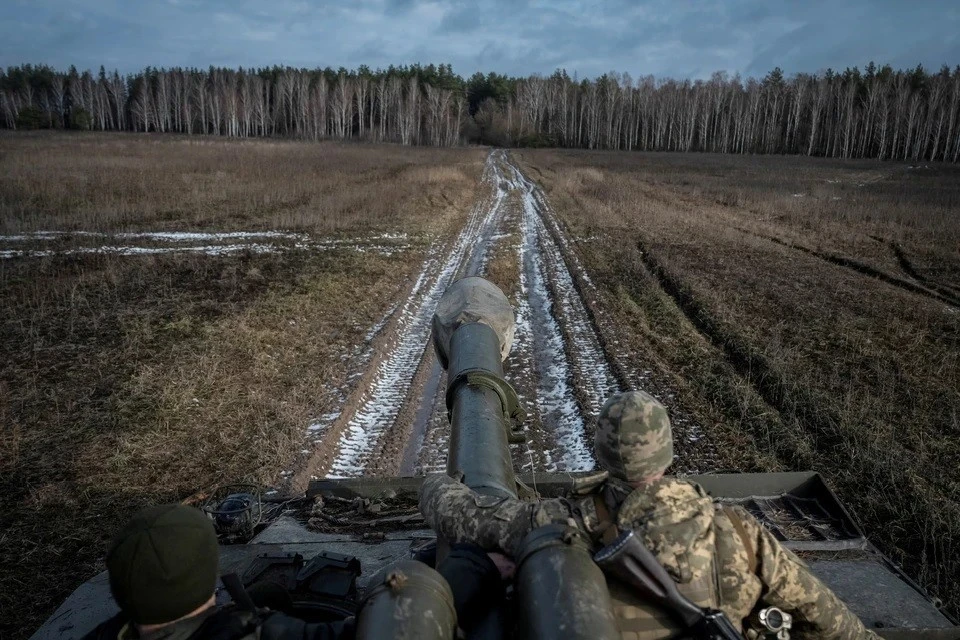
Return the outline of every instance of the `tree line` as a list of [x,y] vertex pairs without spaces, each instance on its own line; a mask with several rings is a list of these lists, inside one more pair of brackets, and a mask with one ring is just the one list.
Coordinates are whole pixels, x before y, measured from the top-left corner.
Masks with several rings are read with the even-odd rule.
[[609,73],[594,79],[578,79],[561,70],[548,77],[517,78],[491,73],[462,78],[448,65],[413,65],[374,70],[269,68],[261,69],[148,69],[124,76],[100,68],[99,74],[27,65],[0,70],[0,125],[10,129],[63,128],[218,135],[236,137],[280,136],[314,140],[353,139],[416,145],[452,146],[471,141],[507,146],[553,146],[598,149],[800,154],[845,158],[869,158],[957,162],[960,157],[960,68],[896,70],[871,64],[866,67],[786,77],[779,67],[760,79],[717,72],[708,80],[677,80]]

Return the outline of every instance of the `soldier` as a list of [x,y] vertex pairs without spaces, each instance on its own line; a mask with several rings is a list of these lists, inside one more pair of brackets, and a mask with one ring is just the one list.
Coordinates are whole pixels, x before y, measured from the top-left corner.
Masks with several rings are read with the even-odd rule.
[[[647,393],[637,391],[614,395],[603,405],[595,437],[595,456],[608,475],[588,496],[532,502],[478,495],[464,485],[442,474],[426,479],[420,495],[420,510],[437,534],[453,542],[471,542],[489,550],[498,549],[514,557],[522,539],[532,530],[548,523],[568,523],[586,532],[598,546],[610,543],[622,529],[632,529],[672,577],[683,595],[701,606],[720,609],[740,630],[753,611],[772,605],[793,616],[795,637],[835,639],[878,638],[790,551],[786,549],[742,507],[716,507],[703,488],[692,482],[663,475],[673,458],[672,432],[665,408]],[[623,638],[642,639],[675,637],[680,631],[670,617],[632,594],[625,585],[610,581],[611,595]]]
[[215,637],[224,640],[290,638],[305,640],[331,640],[352,637],[352,625],[344,623],[312,624],[274,611],[236,606],[217,607],[214,595],[218,576],[219,552],[217,538],[211,521],[197,508],[174,504],[146,508],[135,515],[113,541],[106,559],[112,593],[122,612],[84,637],[89,640],[126,640],[136,638],[174,640],[184,640]]

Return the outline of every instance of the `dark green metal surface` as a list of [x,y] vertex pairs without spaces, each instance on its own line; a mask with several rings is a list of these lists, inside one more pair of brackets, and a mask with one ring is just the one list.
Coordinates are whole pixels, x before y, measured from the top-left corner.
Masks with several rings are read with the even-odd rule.
[[456,618],[452,591],[441,575],[423,563],[412,560],[407,560],[397,564],[384,573],[382,578],[365,599],[357,616],[356,639],[361,640],[453,640],[456,629]]
[[492,389],[465,386],[458,390],[451,421],[456,426],[452,429],[447,470],[454,477],[462,473],[463,482],[480,493],[516,497],[516,484],[507,442],[507,437],[500,412],[500,400]]
[[523,541],[517,560],[518,567],[515,584],[519,620],[516,637],[534,639],[563,638],[573,640],[591,640],[620,639],[620,634],[613,612],[609,593],[604,575],[592,558],[590,544],[578,529],[554,524],[541,527],[531,532]]
[[502,366],[499,357],[499,341],[495,332],[486,325],[477,323],[460,326],[451,338],[447,401],[450,412],[451,436],[447,467],[448,473],[455,477],[462,474],[463,482],[480,493],[513,497],[517,497],[516,484],[508,442],[505,415],[509,412],[500,393],[485,383],[472,383],[469,376],[473,372],[485,372],[487,376],[503,380]]

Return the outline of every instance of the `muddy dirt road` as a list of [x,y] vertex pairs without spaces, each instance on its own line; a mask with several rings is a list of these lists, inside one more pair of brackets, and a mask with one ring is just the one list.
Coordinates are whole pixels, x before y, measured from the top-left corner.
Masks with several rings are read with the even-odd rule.
[[344,395],[344,411],[311,428],[320,433],[314,443],[326,452],[314,456],[306,472],[312,477],[348,477],[364,475],[413,475],[444,469],[449,432],[443,402],[445,376],[430,344],[430,319],[447,285],[461,277],[485,274],[493,251],[508,251],[518,269],[517,331],[507,375],[519,392],[530,415],[526,425],[527,443],[514,446],[514,461],[519,468],[551,471],[592,469],[595,463],[590,442],[592,420],[607,395],[623,386],[608,359],[587,301],[592,284],[581,268],[539,187],[526,177],[505,151],[493,151],[488,157],[482,179],[484,195],[477,201],[462,231],[451,244],[432,248],[409,295],[373,331],[380,334],[371,344],[364,371],[360,373],[352,391]]

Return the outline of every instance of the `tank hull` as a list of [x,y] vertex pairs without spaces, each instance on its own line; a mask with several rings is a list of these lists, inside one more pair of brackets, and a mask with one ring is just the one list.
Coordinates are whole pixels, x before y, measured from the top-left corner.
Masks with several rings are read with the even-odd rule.
[[[740,503],[760,518],[785,544],[803,557],[819,577],[835,591],[868,626],[887,638],[941,639],[960,638],[960,629],[886,557],[875,549],[819,475],[812,472],[708,475],[689,478],[703,485],[716,500]],[[411,556],[411,550],[434,539],[434,533],[416,521],[416,495],[423,478],[373,478],[314,481],[308,491],[308,498],[331,502],[365,500],[373,504],[389,495],[390,504],[406,503],[413,518],[404,522],[404,528],[391,529],[389,523],[372,529],[368,521],[340,518],[341,532],[321,532],[308,523],[310,512],[283,514],[248,544],[221,546],[221,571],[242,573],[245,566],[264,553],[299,553],[308,558],[327,550],[359,558],[362,571],[357,583],[361,593],[370,587],[370,580],[384,567]],[[78,588],[32,637],[36,640],[79,638],[116,612],[104,572]],[[521,485],[535,486],[542,497],[560,497],[591,481],[591,474],[520,474]],[[784,521],[783,512],[794,512],[793,521]],[[822,536],[809,536],[809,529],[824,531]],[[218,590],[218,597],[227,600],[226,594]]]

